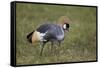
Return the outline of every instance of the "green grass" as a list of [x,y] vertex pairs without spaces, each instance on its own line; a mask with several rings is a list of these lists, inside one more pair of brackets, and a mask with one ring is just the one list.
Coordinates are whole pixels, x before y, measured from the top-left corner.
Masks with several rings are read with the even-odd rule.
[[[16,45],[16,61],[17,65],[32,64],[38,64],[51,63],[68,62],[88,61],[92,61],[96,60],[96,8],[94,7],[88,7],[70,6],[63,6],[55,5],[31,4],[25,4],[17,3],[16,10]],[[34,30],[40,25],[45,22],[49,22],[53,23],[57,21],[60,16],[64,16],[62,15],[69,17],[71,21],[70,26],[69,33],[65,33],[65,38],[63,42],[62,43],[61,47],[59,47],[55,45],[53,51],[50,50],[50,43],[48,43],[45,47],[43,52],[43,56],[39,56],[39,55],[41,48],[40,43],[31,44],[27,41],[26,37],[28,33],[32,32]]]

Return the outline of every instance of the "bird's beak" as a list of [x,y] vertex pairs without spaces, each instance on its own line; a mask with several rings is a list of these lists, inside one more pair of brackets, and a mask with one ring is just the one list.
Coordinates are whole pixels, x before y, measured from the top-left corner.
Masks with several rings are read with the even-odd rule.
[[66,30],[69,32],[69,29]]
[[69,29],[66,29],[65,32],[69,32]]

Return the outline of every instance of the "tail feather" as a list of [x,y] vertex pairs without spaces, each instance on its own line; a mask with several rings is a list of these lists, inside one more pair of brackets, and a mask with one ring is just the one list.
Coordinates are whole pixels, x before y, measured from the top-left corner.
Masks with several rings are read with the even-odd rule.
[[30,33],[27,35],[28,42],[29,41],[31,44],[32,42],[32,35],[34,32],[34,31]]

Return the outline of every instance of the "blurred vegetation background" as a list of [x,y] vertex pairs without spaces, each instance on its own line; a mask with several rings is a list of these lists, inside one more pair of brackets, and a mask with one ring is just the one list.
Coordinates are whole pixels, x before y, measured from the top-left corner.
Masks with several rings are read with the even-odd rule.
[[[53,5],[37,4],[21,3],[17,3],[16,6],[16,61],[17,65],[37,64],[53,63],[70,62],[90,61],[95,61],[96,59],[96,7],[89,7],[71,6],[57,5]],[[69,17],[71,21],[70,26],[69,32],[64,34],[66,35],[64,40],[62,43],[61,47],[59,47],[55,45],[53,51],[50,50],[50,43],[46,44],[46,45],[43,52],[43,56],[39,56],[41,48],[40,43],[38,43],[32,44],[27,41],[26,36],[31,32],[41,25],[42,24],[46,22],[52,23],[56,23],[58,19],[61,16],[65,16]]]

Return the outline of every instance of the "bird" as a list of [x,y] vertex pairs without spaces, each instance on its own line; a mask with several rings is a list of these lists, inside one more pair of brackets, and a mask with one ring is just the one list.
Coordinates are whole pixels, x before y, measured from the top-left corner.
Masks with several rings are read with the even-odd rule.
[[41,42],[41,46],[42,46],[40,53],[41,56],[43,51],[45,45],[46,45],[47,42],[51,42],[51,46],[53,46],[55,41],[56,42],[57,42],[60,47],[62,41],[64,40],[66,30],[68,33],[70,25],[69,24],[70,21],[68,17],[66,16],[62,16],[58,19],[57,24],[50,23],[46,23],[41,25],[37,28],[28,34],[27,37],[28,41],[33,44],[36,42]]

